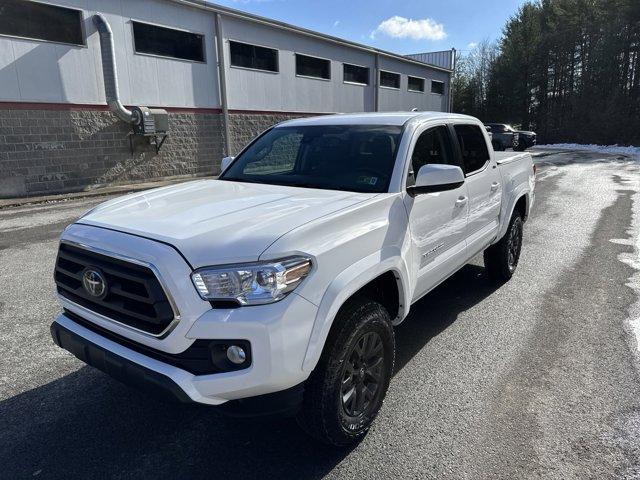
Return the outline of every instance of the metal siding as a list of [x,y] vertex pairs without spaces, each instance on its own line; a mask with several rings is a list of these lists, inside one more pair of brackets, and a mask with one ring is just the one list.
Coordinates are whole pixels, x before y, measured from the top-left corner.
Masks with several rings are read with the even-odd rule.
[[417,54],[405,55],[409,58],[417,60],[426,63],[444,68],[451,70],[453,69],[453,59],[454,61],[453,51],[449,50],[444,51],[419,53]]
[[0,100],[8,101],[15,100],[20,98],[19,82],[12,41],[3,37],[0,37]]
[[49,101],[61,101],[63,96],[58,63],[59,58],[65,54],[67,49],[76,48],[48,43],[36,44],[30,41],[16,40],[13,44],[15,59],[15,64],[18,76],[21,99],[32,101],[40,100]]
[[[401,90],[394,90],[380,87],[379,100],[379,111],[408,111],[415,107],[420,111],[447,111],[450,75],[449,73],[424,66],[406,63],[387,57],[380,57],[380,69],[400,73],[401,77]],[[420,77],[425,79],[425,93],[420,93],[408,91],[408,76]],[[445,81],[445,95],[431,94],[431,80]]]
[[[98,36],[91,18],[96,11],[102,12],[111,24],[114,34],[121,99],[126,105],[139,105],[213,108],[220,107],[215,42],[214,14],[160,0],[57,0],[51,3],[83,9],[87,47],[81,47],[0,37],[0,99],[6,101],[53,102],[87,104],[103,104],[105,100]],[[235,110],[299,112],[349,112],[370,111],[374,110],[375,54],[262,24],[223,15],[229,108]],[[447,110],[450,73],[380,55],[380,69],[401,73],[401,91],[379,88],[379,107],[381,111],[418,109],[423,110]],[[206,64],[134,54],[131,19],[205,34]],[[276,74],[230,67],[228,39],[272,47],[279,51],[280,72]],[[330,59],[332,76],[330,81],[297,77],[295,73],[295,52]],[[344,62],[368,67],[371,73],[369,86],[344,84],[342,68]],[[426,78],[425,94],[407,92],[407,74]],[[446,94],[442,96],[430,94],[430,79],[445,81]]]
[[[217,67],[215,48],[214,15],[196,9],[183,7],[160,0],[58,0],[50,2],[43,2],[83,9],[87,47],[80,47],[30,40],[0,37],[0,100],[11,101],[98,104],[105,103],[98,35],[91,19],[96,11],[102,12],[110,23],[114,33],[120,93],[123,103],[130,105],[147,105],[212,108],[219,107]],[[132,19],[205,34],[206,63],[198,63],[134,54],[131,24]]]
[[[225,54],[227,69],[229,109],[246,110],[298,112],[353,112],[373,110],[374,95],[373,78],[368,86],[343,84],[342,63],[350,63],[369,67],[372,73],[375,65],[374,54],[340,46],[294,33],[229,17],[223,17],[225,40]],[[229,40],[235,40],[278,49],[280,72],[276,74],[231,67],[229,60]],[[295,53],[331,59],[331,80],[312,79],[295,76]]]

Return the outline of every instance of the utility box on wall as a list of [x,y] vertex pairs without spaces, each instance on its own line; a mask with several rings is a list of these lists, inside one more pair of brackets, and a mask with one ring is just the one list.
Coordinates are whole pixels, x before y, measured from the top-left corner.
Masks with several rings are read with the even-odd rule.
[[133,125],[134,133],[140,135],[148,136],[161,135],[165,135],[168,131],[168,114],[166,110],[160,109],[153,109],[146,107],[139,107],[137,106],[132,108],[134,118]]

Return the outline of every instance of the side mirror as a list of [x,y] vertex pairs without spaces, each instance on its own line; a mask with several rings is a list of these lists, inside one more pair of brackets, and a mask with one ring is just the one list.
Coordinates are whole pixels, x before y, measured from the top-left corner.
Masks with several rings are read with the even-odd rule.
[[219,173],[223,173],[229,166],[233,161],[235,157],[233,156],[226,156],[228,157],[224,157],[221,162],[221,172]]
[[428,164],[423,166],[419,169],[414,186],[407,187],[407,191],[412,195],[416,195],[426,193],[432,193],[446,191],[455,189],[463,185],[465,178],[462,169],[458,166],[442,164]]

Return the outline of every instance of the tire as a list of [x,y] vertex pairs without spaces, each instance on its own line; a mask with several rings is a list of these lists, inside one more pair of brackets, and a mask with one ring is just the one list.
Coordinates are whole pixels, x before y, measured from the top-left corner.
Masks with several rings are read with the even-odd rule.
[[302,407],[297,417],[298,424],[310,435],[321,442],[333,446],[344,447],[361,441],[376,417],[383,402],[393,371],[395,355],[395,337],[389,314],[382,305],[367,298],[355,298],[343,306],[337,316],[324,348],[320,361],[306,383]]
[[522,152],[526,150],[527,148],[527,146],[519,143],[515,148],[514,146],[514,151]]
[[517,267],[522,247],[523,227],[523,221],[519,212],[514,212],[510,221],[507,231],[501,240],[488,248],[484,252],[484,259],[485,267],[490,278],[497,282],[505,282],[511,279]]

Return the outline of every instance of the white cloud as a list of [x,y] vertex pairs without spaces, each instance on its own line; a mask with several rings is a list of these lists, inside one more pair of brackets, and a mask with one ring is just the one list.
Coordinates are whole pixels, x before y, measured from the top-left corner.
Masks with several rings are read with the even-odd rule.
[[476,42],[471,42],[466,46],[470,49],[473,49],[478,46],[478,43]]
[[430,18],[420,19],[408,19],[397,15],[389,18],[380,23],[376,29],[370,33],[370,37],[374,39],[376,34],[381,33],[394,38],[409,38],[415,40],[439,40],[444,39],[447,35],[444,29],[444,25]]
[[340,24],[340,20],[335,20],[333,23],[333,27],[336,27]]

